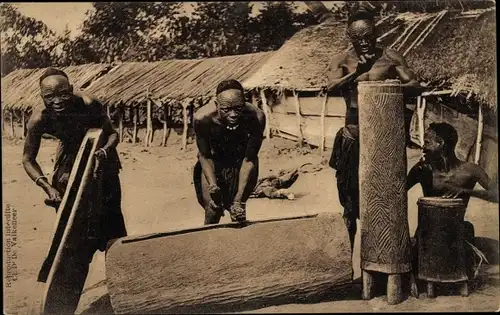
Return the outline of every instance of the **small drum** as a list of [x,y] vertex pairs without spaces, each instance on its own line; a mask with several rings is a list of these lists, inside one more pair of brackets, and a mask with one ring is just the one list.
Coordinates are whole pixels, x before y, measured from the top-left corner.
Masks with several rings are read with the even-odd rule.
[[430,282],[460,282],[468,280],[466,266],[466,259],[464,239],[464,218],[467,204],[461,199],[450,199],[425,197],[418,200],[418,226],[416,238],[417,238],[418,260],[418,279],[424,280]]

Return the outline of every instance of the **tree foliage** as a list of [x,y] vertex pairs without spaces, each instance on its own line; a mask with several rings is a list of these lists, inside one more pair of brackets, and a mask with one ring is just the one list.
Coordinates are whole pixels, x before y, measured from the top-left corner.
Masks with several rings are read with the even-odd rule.
[[1,75],[3,76],[16,69],[21,68],[31,68],[44,67],[51,64],[53,57],[54,49],[57,45],[57,36],[44,23],[33,18],[24,16],[15,7],[8,3],[2,3],[0,6],[0,21],[1,43]]

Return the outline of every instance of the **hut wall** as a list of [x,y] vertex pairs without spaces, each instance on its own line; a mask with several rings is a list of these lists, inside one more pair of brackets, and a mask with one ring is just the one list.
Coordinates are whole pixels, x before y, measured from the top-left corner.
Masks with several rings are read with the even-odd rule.
[[[321,109],[323,101],[323,97],[317,96],[299,96],[300,108],[302,119],[302,132],[307,143],[315,146],[319,146],[321,142]],[[299,132],[296,121],[296,111],[293,97],[285,94],[277,105],[272,107],[272,111],[271,128],[280,132],[293,139],[298,139]],[[332,148],[334,137],[338,130],[344,125],[345,119],[345,101],[340,97],[329,97],[326,108],[325,119],[325,148]]]

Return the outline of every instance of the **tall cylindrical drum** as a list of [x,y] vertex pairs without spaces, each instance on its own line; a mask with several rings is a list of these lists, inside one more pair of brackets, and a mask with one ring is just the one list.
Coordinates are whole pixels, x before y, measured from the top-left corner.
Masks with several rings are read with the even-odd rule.
[[418,259],[418,279],[434,282],[459,282],[467,280],[466,260],[464,238],[464,218],[466,210],[466,203],[461,199],[455,199],[433,198],[425,197],[418,200],[418,228],[417,237]]
[[358,99],[360,146],[359,175],[361,230],[361,266],[362,270],[394,274],[409,272],[411,268],[411,256],[407,208],[407,197],[406,180],[407,164],[405,142],[404,103],[402,89],[399,81],[395,80],[383,81],[359,82],[358,87]]

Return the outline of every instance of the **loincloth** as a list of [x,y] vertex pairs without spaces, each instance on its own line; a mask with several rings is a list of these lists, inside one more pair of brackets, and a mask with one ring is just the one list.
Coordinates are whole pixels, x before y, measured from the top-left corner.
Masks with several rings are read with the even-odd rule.
[[359,142],[359,138],[353,137],[345,131],[345,128],[341,128],[337,133],[334,140],[333,150],[329,162],[329,166],[336,170],[337,186],[339,196],[339,200],[344,209],[344,217],[353,218],[359,218]]

